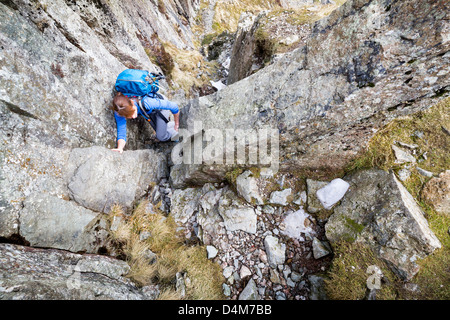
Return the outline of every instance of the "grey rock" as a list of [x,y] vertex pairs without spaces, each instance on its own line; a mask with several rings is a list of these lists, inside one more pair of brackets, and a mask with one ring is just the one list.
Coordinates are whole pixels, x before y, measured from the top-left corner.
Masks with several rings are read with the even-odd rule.
[[156,298],[159,291],[157,287],[153,286],[140,289],[135,286],[132,281],[125,277],[129,270],[129,266],[123,261],[104,256],[94,255],[82,255],[54,249],[40,249],[9,244],[0,244],[0,300],[9,300],[13,299],[26,300],[152,300]]
[[[0,136],[2,140],[0,151],[2,165],[0,169],[1,182],[0,195],[0,237],[9,237],[18,233],[18,222],[23,200],[33,193],[45,191],[53,195],[68,197],[67,182],[63,176],[68,157],[72,149],[99,145],[111,148],[115,145],[115,124],[113,112],[107,108],[112,102],[114,82],[119,72],[129,67],[139,68],[155,72],[162,71],[149,60],[146,50],[153,36],[157,34],[159,39],[173,43],[180,47],[193,48],[191,28],[182,25],[181,20],[196,16],[197,4],[190,0],[184,1],[181,7],[171,0],[165,0],[165,4],[176,6],[177,10],[169,10],[167,15],[162,15],[152,2],[144,2],[137,4],[127,0],[117,3],[96,3],[88,1],[68,2],[57,0],[53,2],[21,0],[14,0],[0,3],[0,20],[9,22],[0,26],[0,36],[2,44],[1,77],[2,98],[0,102]],[[143,148],[151,133],[149,126],[140,119],[128,126],[127,150]]]
[[398,171],[398,176],[401,181],[405,181],[410,177],[411,173],[411,171],[410,170],[406,168],[403,168]]
[[324,286],[324,279],[322,276],[318,275],[308,275],[308,280],[310,284],[310,292],[309,296],[310,300],[327,300],[327,297],[326,292]]
[[186,285],[185,278],[186,274],[181,272],[177,272],[176,275],[176,290],[180,297],[180,298],[184,298],[186,295]]
[[286,246],[284,243],[279,242],[279,239],[275,237],[271,236],[266,236],[264,240],[265,250],[266,252],[269,265],[273,268],[277,268],[277,265],[284,264],[285,260],[285,256]]
[[101,247],[107,247],[109,233],[106,227],[106,223],[102,215],[82,207],[71,201],[67,201],[45,193],[31,194],[24,202],[24,207],[20,216],[20,235],[33,246],[68,250],[74,252],[81,252],[97,253]]
[[212,259],[216,257],[218,252],[218,250],[213,246],[208,245],[207,247],[206,245],[207,255],[208,259]]
[[413,150],[418,148],[419,146],[416,144],[409,144],[399,141],[393,141],[396,143],[400,146],[403,147]]
[[156,263],[157,257],[157,255],[149,249],[146,249],[143,254],[143,256],[145,259],[149,264],[153,264]]
[[312,213],[316,213],[317,212],[323,208],[322,205],[317,197],[317,191],[327,186],[329,182],[325,181],[318,181],[310,179],[306,179],[307,185],[307,208],[308,212]]
[[320,189],[316,192],[316,196],[321,203],[324,208],[328,210],[332,208],[338,201],[340,201],[347,191],[350,185],[345,181],[339,178],[333,180],[328,184],[324,187]]
[[223,276],[227,279],[231,276],[234,271],[234,268],[231,266],[227,266],[229,267],[224,268],[223,272]]
[[220,215],[223,219],[225,227],[228,231],[232,231],[241,230],[252,234],[256,233],[257,220],[257,216],[254,208],[242,201],[232,190],[228,189],[223,192],[221,197],[218,203],[218,211]]
[[392,270],[403,279],[407,280],[412,278],[420,269],[415,260],[425,257],[441,246],[441,244],[429,227],[422,211],[414,199],[397,179],[394,174],[380,170],[365,170],[348,177],[347,181],[353,186],[339,206],[337,206],[325,226],[327,239],[332,243],[341,240],[362,242],[373,248],[380,258],[387,261]]
[[300,281],[302,276],[297,272],[293,271],[291,274],[291,277],[292,281],[297,282],[299,282]]
[[263,204],[264,202],[260,194],[256,178],[252,176],[252,171],[247,170],[236,178],[236,187],[237,191],[248,203],[253,204]]
[[416,167],[416,169],[419,173],[420,174],[426,177],[432,177],[435,175],[432,172],[425,170],[419,167]]
[[330,248],[329,248],[321,241],[315,237],[313,239],[312,245],[313,251],[313,255],[315,259],[319,259],[330,254]]
[[260,298],[256,284],[253,279],[250,279],[244,289],[240,294],[238,300],[260,300]]
[[277,300],[286,300],[286,295],[283,293],[285,292],[279,291],[277,293],[276,291],[275,298]]
[[95,211],[107,213],[115,203],[121,205],[126,209],[130,209],[135,201],[144,195],[149,185],[168,175],[166,159],[163,154],[149,149],[145,150],[125,151],[121,154],[102,147],[74,148],[70,155],[67,166],[68,188],[71,199],[84,207]]
[[219,213],[218,208],[218,203],[223,191],[222,189],[215,189],[215,187],[210,184],[205,184],[202,190],[203,194],[199,200],[199,204],[197,216],[197,221],[200,227],[199,230],[201,229],[201,234],[199,234],[199,238],[207,245],[212,244],[213,240],[217,238],[219,235],[223,234],[227,231],[223,226],[223,219]]
[[394,151],[396,159],[396,163],[398,164],[412,162],[410,163],[415,163],[416,161],[415,157],[413,156],[408,152],[394,145],[392,145],[392,148]]
[[243,265],[240,270],[240,271],[239,275],[240,279],[244,279],[251,276],[252,274],[252,273],[248,267],[244,265]]
[[202,188],[187,188],[185,189],[175,189],[173,193],[172,198],[170,214],[175,220],[183,224],[187,222],[194,212],[198,211],[199,200],[202,194]]
[[222,285],[224,295],[229,297],[231,295],[231,291],[230,287],[226,284],[225,283],[223,284]]
[[270,198],[269,202],[272,204],[281,205],[281,206],[285,206],[292,200],[291,198],[292,190],[291,188],[287,188],[287,189],[280,191],[276,191],[272,192]]
[[[369,141],[377,131],[393,119],[426,109],[443,98],[432,96],[448,85],[450,76],[447,70],[449,56],[439,56],[438,52],[446,52],[445,43],[441,40],[446,37],[440,12],[446,11],[443,2],[418,2],[413,0],[391,2],[387,11],[385,2],[378,0],[363,2],[351,0],[346,2],[330,15],[315,22],[311,35],[304,46],[286,54],[276,61],[248,77],[236,82],[213,94],[188,101],[185,107],[190,112],[180,125],[193,135],[200,132],[193,127],[195,121],[203,121],[203,130],[214,129],[220,130],[250,128],[256,130],[270,125],[282,132],[282,137],[279,141],[279,170],[285,172],[306,169],[317,173],[317,177],[341,172],[349,163],[364,151]],[[207,180],[224,181],[226,173],[218,165],[215,169],[205,164],[200,164],[195,168],[185,164],[186,176],[178,175],[178,181],[185,182]],[[430,12],[427,22],[420,20],[421,12]],[[403,85],[406,77],[415,79],[412,86]],[[399,41],[407,33],[411,41]],[[432,77],[426,72],[430,68],[434,68]],[[417,41],[417,35],[427,41]],[[399,59],[410,63],[398,64]],[[403,12],[393,17],[392,12]],[[429,92],[425,96],[420,92]]]

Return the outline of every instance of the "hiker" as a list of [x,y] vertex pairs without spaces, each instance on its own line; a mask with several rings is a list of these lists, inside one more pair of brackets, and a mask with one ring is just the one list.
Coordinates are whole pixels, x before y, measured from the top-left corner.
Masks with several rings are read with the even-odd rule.
[[[112,108],[113,109],[117,127],[117,148],[111,149],[122,154],[126,141],[126,119],[135,119],[140,115],[149,120],[156,133],[156,138],[160,141],[177,141],[178,137],[179,117],[179,109],[176,103],[166,100],[144,96],[141,100],[142,111],[139,105],[139,101],[135,98],[130,98],[119,92],[114,98]],[[167,121],[171,112],[174,116],[174,121]]]

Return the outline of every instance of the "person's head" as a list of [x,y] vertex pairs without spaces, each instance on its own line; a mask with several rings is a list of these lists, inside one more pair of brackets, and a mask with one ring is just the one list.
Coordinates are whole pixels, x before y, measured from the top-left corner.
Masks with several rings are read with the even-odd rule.
[[118,113],[119,115],[129,119],[132,119],[137,117],[137,109],[135,105],[131,99],[121,93],[117,93],[113,100],[113,104],[112,109]]

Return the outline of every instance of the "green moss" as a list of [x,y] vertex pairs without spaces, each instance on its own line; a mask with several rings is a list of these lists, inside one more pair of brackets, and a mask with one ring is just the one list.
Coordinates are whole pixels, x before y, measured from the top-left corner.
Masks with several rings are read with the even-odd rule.
[[362,232],[365,227],[364,225],[360,224],[359,224],[352,219],[345,217],[345,223],[346,227],[347,227],[351,230],[353,234],[358,234]]
[[212,42],[214,38],[216,38],[218,34],[216,33],[210,33],[212,34],[205,35],[202,40],[201,45],[203,46],[211,44],[211,42]]
[[237,167],[239,168],[234,168],[233,170],[229,171],[225,174],[225,178],[230,184],[235,185],[237,177],[245,171],[243,170],[245,169]]

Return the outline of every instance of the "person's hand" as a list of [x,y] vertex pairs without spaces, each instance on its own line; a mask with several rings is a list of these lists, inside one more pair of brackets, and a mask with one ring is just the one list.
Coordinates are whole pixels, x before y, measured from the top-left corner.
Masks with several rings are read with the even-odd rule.
[[174,130],[178,132],[179,128],[179,123],[176,122],[174,125]]
[[118,139],[117,144],[117,148],[112,149],[112,151],[119,152],[119,153],[123,153],[123,150],[125,146],[126,142],[124,139]]

